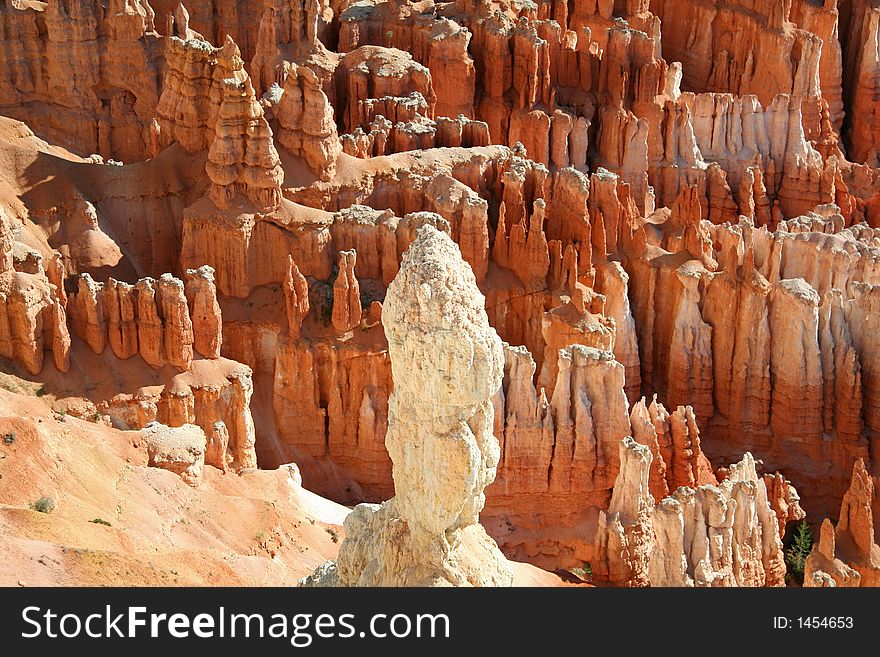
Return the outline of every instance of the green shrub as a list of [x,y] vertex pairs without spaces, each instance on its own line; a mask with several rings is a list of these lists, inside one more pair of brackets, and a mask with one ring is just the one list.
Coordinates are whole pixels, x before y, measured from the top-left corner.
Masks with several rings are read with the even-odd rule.
[[31,505],[32,509],[41,513],[51,513],[55,508],[55,504],[52,499],[44,496],[40,498]]
[[330,536],[333,543],[338,543],[339,537],[338,531],[335,528],[329,527],[324,530],[330,535]]
[[799,585],[803,585],[805,562],[813,547],[813,536],[806,520],[801,520],[789,533],[784,542],[784,556],[787,572],[786,578],[791,579]]
[[585,581],[591,581],[593,574],[592,567],[590,562],[585,562],[582,568],[575,568],[570,571],[579,578]]
[[90,521],[92,523],[99,524],[107,526],[112,526],[110,522],[107,521],[100,518],[96,518]]

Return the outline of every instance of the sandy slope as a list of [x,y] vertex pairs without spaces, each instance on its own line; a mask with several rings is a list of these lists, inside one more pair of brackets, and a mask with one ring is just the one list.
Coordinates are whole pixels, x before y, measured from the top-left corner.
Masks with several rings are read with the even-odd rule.
[[[170,472],[147,466],[146,449],[137,442],[138,432],[125,432],[51,411],[42,398],[0,389],[0,555],[0,585],[290,585],[327,559],[335,558],[348,509],[294,485],[286,470],[244,472],[240,477],[207,466],[199,488],[191,488]],[[528,586],[559,585],[557,576],[525,564],[515,564],[516,584]],[[3,387],[32,394],[37,388],[3,373]],[[30,507],[43,496],[52,500],[56,508],[43,514]],[[109,522],[110,526],[93,522],[96,518]]]
[[[0,391],[0,552],[0,584],[57,585],[289,585],[337,552],[331,533],[341,536],[341,523],[348,509],[294,487],[285,471],[252,471],[236,477],[208,467],[201,485],[193,490],[170,472],[148,467],[145,449],[137,444],[135,432],[123,432],[68,416],[55,415],[41,400]],[[50,513],[40,513],[28,507],[42,496],[51,498],[57,507]],[[14,443],[8,445],[2,437],[14,432]],[[90,522],[97,518],[110,522],[111,526]]]

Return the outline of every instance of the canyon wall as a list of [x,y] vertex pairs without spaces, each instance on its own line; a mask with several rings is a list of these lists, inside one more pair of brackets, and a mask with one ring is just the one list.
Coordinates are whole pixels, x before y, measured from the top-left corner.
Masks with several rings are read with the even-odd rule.
[[[417,235],[440,233],[473,274],[490,325],[504,343],[483,407],[491,400],[498,453],[493,476],[481,478],[479,518],[507,556],[554,569],[592,565],[597,576],[613,584],[778,585],[784,578],[779,545],[788,523],[803,516],[822,533],[810,582],[851,583],[872,549],[848,547],[853,509],[867,506],[866,477],[877,476],[880,396],[876,342],[880,192],[877,152],[877,2],[658,0],[499,3],[494,1],[310,3],[288,0],[190,2],[73,0],[59,3],[0,3],[0,113],[27,121],[39,137],[0,133],[7,169],[0,173],[0,357],[32,376],[58,382],[71,365],[89,374],[109,366],[122,382],[111,391],[78,390],[121,427],[197,425],[205,436],[205,467],[274,467],[296,461],[306,487],[347,504],[407,498],[395,479],[394,438],[407,424],[394,415],[398,381],[388,300]],[[413,510],[359,512],[357,532],[378,531],[385,515],[415,518]],[[434,303],[413,292],[407,303]],[[681,536],[700,537],[685,550]],[[717,536],[720,554],[705,548]]]

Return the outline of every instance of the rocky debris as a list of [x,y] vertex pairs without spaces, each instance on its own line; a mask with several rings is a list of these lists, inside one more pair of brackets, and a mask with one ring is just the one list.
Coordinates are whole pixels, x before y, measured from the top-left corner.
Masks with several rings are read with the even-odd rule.
[[345,536],[334,571],[331,565],[318,578],[343,586],[398,585],[511,585],[512,577],[507,561],[477,520],[485,502],[483,490],[494,479],[499,447],[492,433],[493,409],[489,396],[500,386],[503,370],[502,343],[488,323],[473,273],[463,260],[457,247],[446,234],[424,225],[405,256],[400,272],[390,286],[384,306],[383,319],[395,374],[386,443],[394,465],[395,497],[382,505],[358,505],[345,522]]
[[146,445],[150,466],[168,470],[180,476],[183,481],[192,486],[197,486],[201,478],[205,461],[206,439],[204,431],[196,425],[186,424],[173,428],[156,422],[147,425],[142,432],[143,440]]

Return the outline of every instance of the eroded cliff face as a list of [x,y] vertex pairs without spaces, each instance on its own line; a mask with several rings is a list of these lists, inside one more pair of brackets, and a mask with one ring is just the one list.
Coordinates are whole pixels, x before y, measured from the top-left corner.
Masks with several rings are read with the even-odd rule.
[[860,459],[853,468],[851,485],[843,497],[837,526],[833,526],[829,519],[823,520],[818,540],[805,564],[804,579],[805,586],[819,587],[830,586],[880,586],[880,546],[876,541],[874,522],[878,515],[877,477],[873,477],[866,469],[864,461]]
[[649,448],[626,437],[620,444],[620,466],[608,512],[600,512],[594,573],[598,580],[622,586],[784,586],[785,567],[777,517],[769,501],[766,483],[756,475],[754,458],[748,452],[742,461],[731,466],[727,478],[718,485],[682,486],[657,502],[650,491],[650,475],[653,457]]
[[[870,549],[850,550],[845,515],[871,496],[851,482],[877,475],[880,425],[877,342],[880,228],[880,170],[877,158],[878,8],[874,0],[848,2],[679,0],[409,3],[374,0],[347,5],[289,0],[230,2],[120,0],[108,3],[81,1],[0,5],[0,113],[29,122],[0,125],[0,357],[68,397],[83,397],[121,427],[195,425],[205,435],[204,453],[180,472],[299,463],[304,486],[345,503],[397,501],[352,515],[358,535],[385,537],[349,543],[365,554],[390,541],[386,520],[419,516],[395,473],[409,457],[402,434],[418,430],[398,414],[394,327],[421,302],[416,290],[388,303],[417,234],[444,233],[474,278],[491,327],[504,343],[492,390],[480,390],[479,441],[487,446],[485,405],[491,399],[498,462],[481,469],[462,516],[441,513],[419,540],[440,556],[457,547],[431,542],[450,526],[475,533],[477,516],[507,556],[552,569],[592,566],[615,584],[776,585],[784,580],[779,545],[787,523],[804,516],[822,531],[811,582],[852,583]],[[350,560],[349,583],[386,580]],[[111,372],[96,390],[75,382]],[[427,373],[428,364],[411,355],[400,361]]]

